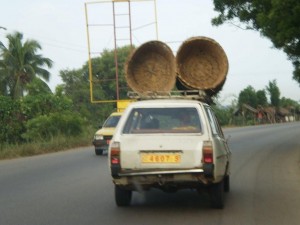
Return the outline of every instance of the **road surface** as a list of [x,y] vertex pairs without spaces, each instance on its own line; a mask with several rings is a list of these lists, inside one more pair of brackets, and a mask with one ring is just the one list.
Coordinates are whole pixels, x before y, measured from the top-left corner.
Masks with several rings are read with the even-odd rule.
[[45,155],[11,160],[0,161],[0,225],[56,225],[68,224],[107,225],[118,224],[127,225],[180,224],[193,224],[264,225],[268,224],[277,225],[300,225],[300,123],[291,123],[239,128],[225,129],[225,136],[232,136],[229,142],[233,155],[231,182],[231,192],[226,195],[225,209],[219,210],[210,208],[209,200],[206,194],[199,195],[196,191],[186,190],[171,194],[156,190],[145,193],[134,193],[132,206],[124,208],[118,208],[114,203],[113,186],[109,173],[107,162],[107,156],[95,156],[93,147]]

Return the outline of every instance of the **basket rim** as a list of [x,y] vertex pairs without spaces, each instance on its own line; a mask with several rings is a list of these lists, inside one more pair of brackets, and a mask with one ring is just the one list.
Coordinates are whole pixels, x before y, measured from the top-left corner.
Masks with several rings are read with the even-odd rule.
[[[161,41],[157,40],[151,40],[141,45],[137,48],[129,55],[127,60],[125,64],[125,78],[128,85],[131,89],[137,92],[142,93],[149,91],[155,91],[162,88],[166,91],[170,91],[174,87],[176,80],[176,61],[173,52],[169,46],[165,43]],[[169,82],[160,84],[160,82],[158,82],[151,84],[154,87],[150,88],[148,87],[146,90],[139,82],[135,81],[136,74],[133,73],[134,69],[138,68],[138,60],[141,54],[144,54],[145,49],[151,49],[151,45],[153,47],[152,51],[148,51],[145,55],[155,54],[162,56],[166,59],[168,66],[166,68],[170,70],[166,72],[162,72],[162,74],[168,74],[167,79]],[[159,86],[155,88],[154,86]]]
[[[229,70],[229,65],[228,58],[224,50],[220,44],[212,38],[204,36],[194,36],[196,37],[191,37],[184,41],[180,46],[178,50],[176,55],[177,75],[180,80],[185,85],[191,88],[212,89],[217,88],[221,84],[223,85]],[[215,62],[221,67],[218,72],[217,79],[202,85],[196,84],[193,83],[192,79],[187,79],[190,77],[183,69],[185,63],[181,61],[186,55],[187,48],[191,48],[192,43],[197,44],[201,43],[203,47],[209,46],[215,50],[215,52],[210,52],[209,56],[211,57],[215,55],[218,57],[212,57],[216,59]],[[200,75],[203,76],[203,72],[199,72]]]

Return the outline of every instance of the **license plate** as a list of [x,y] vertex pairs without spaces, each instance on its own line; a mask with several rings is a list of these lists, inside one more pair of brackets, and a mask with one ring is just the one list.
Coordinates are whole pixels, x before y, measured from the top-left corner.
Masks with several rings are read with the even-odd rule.
[[142,153],[141,156],[141,162],[144,163],[180,163],[181,161],[181,155],[177,153]]

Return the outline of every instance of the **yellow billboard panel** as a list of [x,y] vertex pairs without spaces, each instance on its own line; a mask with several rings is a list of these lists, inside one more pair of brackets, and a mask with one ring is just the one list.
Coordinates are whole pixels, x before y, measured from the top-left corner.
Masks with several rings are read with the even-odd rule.
[[119,100],[121,101],[117,101],[117,111],[119,112],[123,112],[127,107],[130,103],[134,102],[134,100]]

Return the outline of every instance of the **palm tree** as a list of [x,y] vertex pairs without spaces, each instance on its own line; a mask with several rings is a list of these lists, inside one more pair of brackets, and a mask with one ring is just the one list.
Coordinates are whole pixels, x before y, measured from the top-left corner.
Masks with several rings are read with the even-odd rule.
[[41,55],[36,53],[41,49],[41,45],[37,41],[33,40],[28,40],[23,43],[23,34],[19,32],[16,32],[5,37],[8,39],[8,48],[0,41],[0,81],[1,91],[5,93],[2,94],[9,94],[13,99],[17,99],[23,96],[25,91],[27,90],[27,85],[37,78],[42,80],[49,81],[50,75],[49,71],[43,68],[46,66],[51,69],[52,65],[52,61],[48,58],[45,58]]

